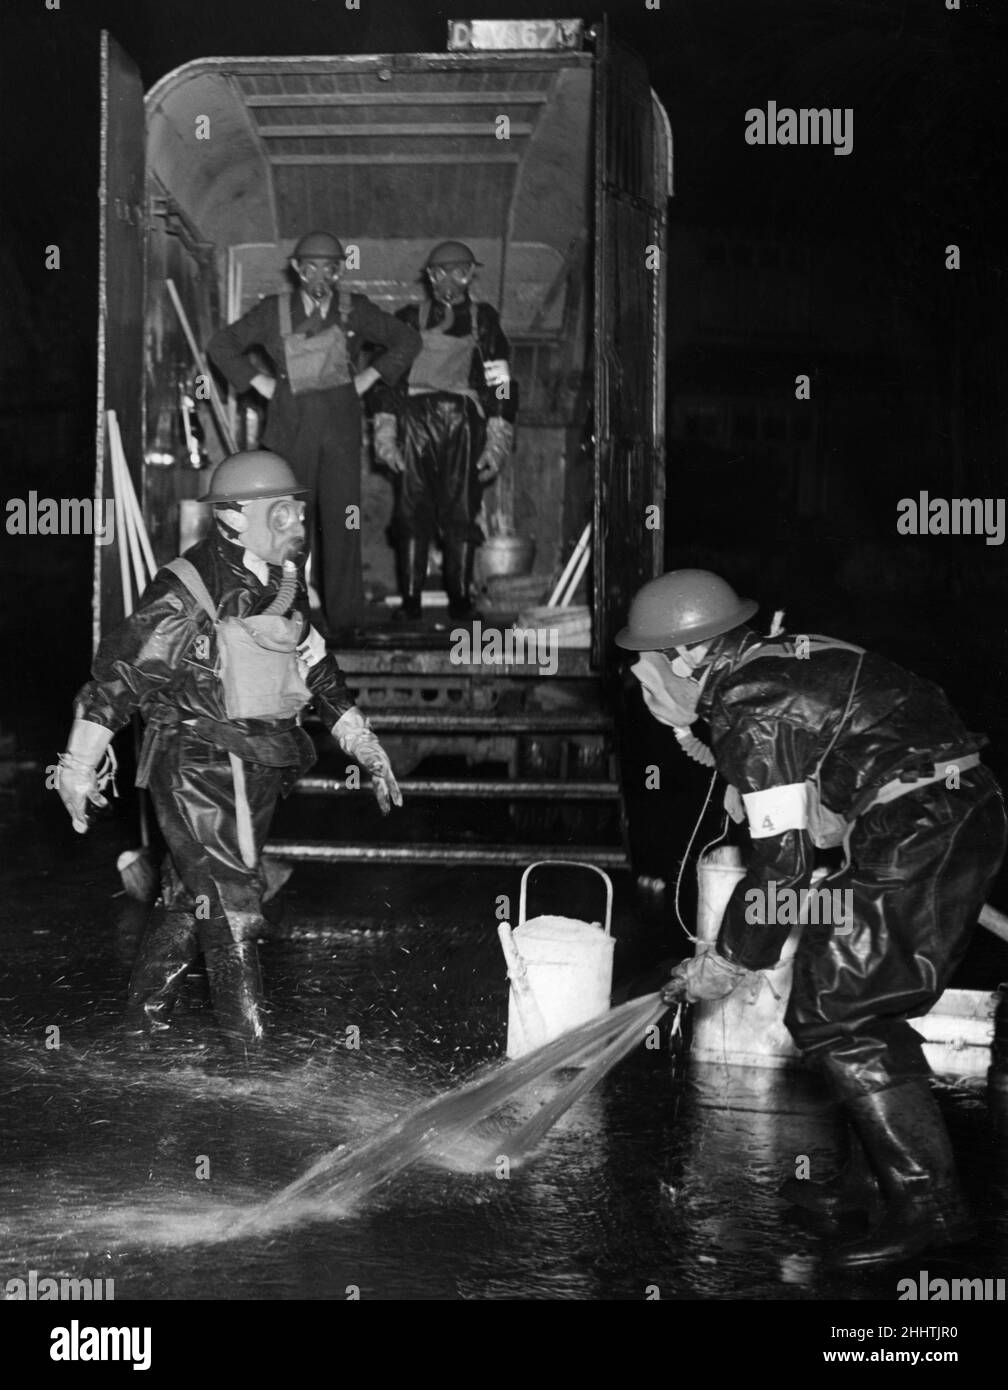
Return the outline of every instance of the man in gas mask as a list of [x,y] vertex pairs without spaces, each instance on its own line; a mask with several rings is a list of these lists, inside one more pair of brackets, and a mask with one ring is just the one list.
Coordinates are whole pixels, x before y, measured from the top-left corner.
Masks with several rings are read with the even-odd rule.
[[[349,294],[339,283],[345,253],[337,238],[326,232],[313,232],[299,239],[289,263],[300,288],[263,299],[236,322],[221,329],[207,345],[210,358],[238,393],[253,387],[270,402],[263,444],[289,461],[317,512],[322,544],[322,606],[332,633],[356,623],[364,614],[359,525],[347,525],[360,515],[361,447],[361,397],[380,379],[392,385],[404,374],[419,349],[420,339],[413,329],[378,308],[362,294]],[[246,354],[254,347],[266,351],[275,374],[258,373]],[[359,368],[360,351],[365,342],[385,349],[376,365]]]
[[451,619],[471,620],[478,616],[471,600],[474,555],[484,536],[476,522],[483,488],[495,479],[512,452],[518,393],[509,371],[510,347],[495,310],[469,294],[479,264],[467,244],[447,240],[431,250],[424,268],[431,296],[421,305],[406,305],[396,317],[421,333],[422,347],[405,379],[395,391],[380,386],[375,395],[374,441],[376,458],[399,476],[393,527],[397,543],[403,604],[399,615],[406,620],[419,619],[430,541],[440,532],[444,557],[444,581]]
[[[716,946],[677,966],[663,994],[667,1002],[724,999],[753,971],[774,967],[791,929],[750,908],[782,890],[809,887],[815,847],[845,846],[845,865],[827,881],[831,890],[849,891],[853,919],[838,930],[806,927],[796,953],[785,1023],[804,1057],[821,1071],[850,1121],[851,1158],[845,1170],[826,1183],[788,1179],[781,1191],[791,1202],[829,1216],[872,1209],[881,1194],[887,1205],[882,1221],[867,1237],[842,1247],[834,1262],[845,1269],[883,1264],[968,1238],[974,1233],[943,1119],[931,1093],[920,1038],[907,1021],[932,1008],[960,960],[1005,851],[1005,813],[999,787],[978,756],[985,739],[966,730],[939,687],[851,644],[814,636],[761,637],[746,623],[758,607],[707,571],[679,570],[654,579],[637,593],[617,644],[643,655],[635,668],[653,714],[673,726],[688,752],[711,761],[740,796],[752,843],[748,869],[726,907]],[[692,736],[688,726],[699,716],[710,726],[711,751]]]
[[304,491],[283,459],[266,451],[235,454],[217,466],[206,500],[214,507],[216,524],[209,536],[157,573],[132,616],[103,639],[94,662],[91,680],[79,691],[67,751],[60,756],[59,792],[78,833],[86,832],[89,804],[102,806],[111,740],[137,710],[147,722],[136,782],[148,789],[169,852],[159,902],[145,932],[130,984],[127,1028],[142,1036],[166,1029],[184,977],[202,950],[215,1013],[229,1043],[244,1053],[263,1038],[262,996],[255,937],[263,932],[261,854],[278,796],[286,794],[315,758],[313,744],[299,724],[302,711],[311,703],[344,752],[369,771],[383,813],[402,798],[388,759],[348,691],[339,667],[308,620],[306,591],[298,567],[304,556]]

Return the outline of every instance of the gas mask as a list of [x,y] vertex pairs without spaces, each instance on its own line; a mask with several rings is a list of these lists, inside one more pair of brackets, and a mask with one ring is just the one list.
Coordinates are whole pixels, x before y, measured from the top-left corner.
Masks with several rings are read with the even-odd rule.
[[332,292],[339,280],[341,262],[335,258],[315,257],[306,257],[301,259],[291,260],[291,264],[303,288],[316,303],[320,303]]
[[[678,655],[672,660],[667,653],[661,653],[669,663],[672,671],[679,678],[692,679],[696,670],[701,666],[709,651],[709,644],[705,643],[690,647],[678,646],[674,649]],[[704,678],[700,680],[701,687]]]
[[278,499],[256,499],[240,503],[234,508],[218,509],[218,519],[240,539],[240,543],[253,555],[269,564],[280,565],[287,561],[300,565],[304,558],[306,546],[305,503],[293,497],[283,497]]
[[475,274],[475,266],[470,262],[450,262],[426,267],[426,271],[434,298],[446,304],[457,305],[463,301]]
[[709,666],[698,682],[694,677],[694,673],[706,656],[709,648],[705,643],[691,649],[676,647],[677,657],[673,660],[663,651],[644,651],[630,669],[641,685],[645,705],[658,721],[672,728],[682,750],[695,761],[706,767],[714,766],[713,754],[689,729],[697,717],[697,705],[709,672]]

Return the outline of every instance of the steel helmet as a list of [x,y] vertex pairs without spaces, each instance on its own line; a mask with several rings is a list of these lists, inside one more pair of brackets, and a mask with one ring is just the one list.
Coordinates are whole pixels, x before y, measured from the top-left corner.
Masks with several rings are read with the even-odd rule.
[[244,502],[260,499],[269,499],[306,494],[310,490],[300,485],[288,463],[276,453],[264,450],[238,452],[223,460],[214,471],[208,492],[202,500],[212,504]]
[[743,623],[757,611],[757,601],[740,598],[728,583],[718,576],[705,570],[683,569],[664,574],[644,585],[631,602],[628,624],[615,637],[616,645],[631,651],[663,650],[679,646],[688,646],[722,634]]
[[301,237],[291,253],[293,259],[303,259],[311,257],[338,260],[345,259],[344,247],[336,237],[326,231],[313,231]]
[[482,265],[477,260],[470,247],[459,241],[445,241],[435,246],[429,254],[425,263],[425,268],[440,265],[459,263],[470,263],[477,266]]

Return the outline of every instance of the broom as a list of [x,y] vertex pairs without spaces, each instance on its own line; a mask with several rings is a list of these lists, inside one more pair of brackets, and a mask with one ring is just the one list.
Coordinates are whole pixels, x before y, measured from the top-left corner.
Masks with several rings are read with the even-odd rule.
[[[134,608],[127,556],[128,549],[138,598],[156,571],[156,565],[126,462],[115,410],[106,412],[112,469],[112,484],[119,526],[118,544],[124,615],[129,618]],[[131,898],[150,904],[157,896],[160,876],[151,852],[147,793],[139,789],[139,807],[141,846],[118,855],[117,867],[124,890]],[[141,738],[139,720],[135,715],[132,721],[135,754],[139,760]]]

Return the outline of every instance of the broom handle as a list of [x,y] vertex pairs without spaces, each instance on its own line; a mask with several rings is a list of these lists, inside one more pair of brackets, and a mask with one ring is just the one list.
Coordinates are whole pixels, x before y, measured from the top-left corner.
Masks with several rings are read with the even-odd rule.
[[570,605],[576,591],[586,571],[590,558],[589,550],[586,546],[580,557],[565,593],[558,601],[557,607],[566,607]]
[[1008,943],[1008,916],[994,908],[991,904],[987,903],[981,908],[978,919],[979,923],[1002,940]]
[[146,576],[133,514],[128,501],[128,493],[131,489],[127,466],[125,461],[117,419],[114,411],[108,411],[108,423],[113,471],[113,485],[117,496],[120,531],[125,532],[132,564],[134,580],[138,597],[142,594],[146,584]]
[[576,544],[548,601],[547,606],[557,606],[560,595],[566,587],[568,579],[576,566],[583,551],[587,548],[591,532],[591,522],[589,521],[585,526]]
[[187,340],[193,360],[199,373],[207,383],[208,395],[213,415],[222,439],[230,454],[236,453],[236,445],[222,404],[204,358],[198,346],[189,321],[173,280],[167,277],[166,285]]
[[114,459],[118,465],[122,488],[124,506],[132,523],[132,530],[139,544],[147,570],[147,576],[141,582],[140,571],[137,567],[138,581],[138,593],[142,593],[147,581],[157,573],[157,567],[132,479],[127,465],[116,415],[114,411],[108,411],[109,427]]
[[[135,526],[135,517],[128,500],[132,495],[134,505],[138,508],[123,450],[116,412],[109,409],[107,419],[112,467],[112,481],[115,500],[123,503],[119,509],[119,546],[121,579],[123,588],[124,616],[129,617],[133,610],[132,592],[129,582],[126,554],[122,533],[125,528],[139,596],[145,586]],[[149,815],[146,790],[142,788],[137,790],[141,845],[145,850],[150,846]],[[135,757],[139,764],[142,737],[139,715],[134,713],[131,720]]]
[[528,1050],[532,1050],[543,1044],[547,1037],[547,1028],[537,1000],[528,980],[526,964],[513,938],[511,927],[506,921],[498,924],[498,934],[507,964],[512,995],[521,1024]]

